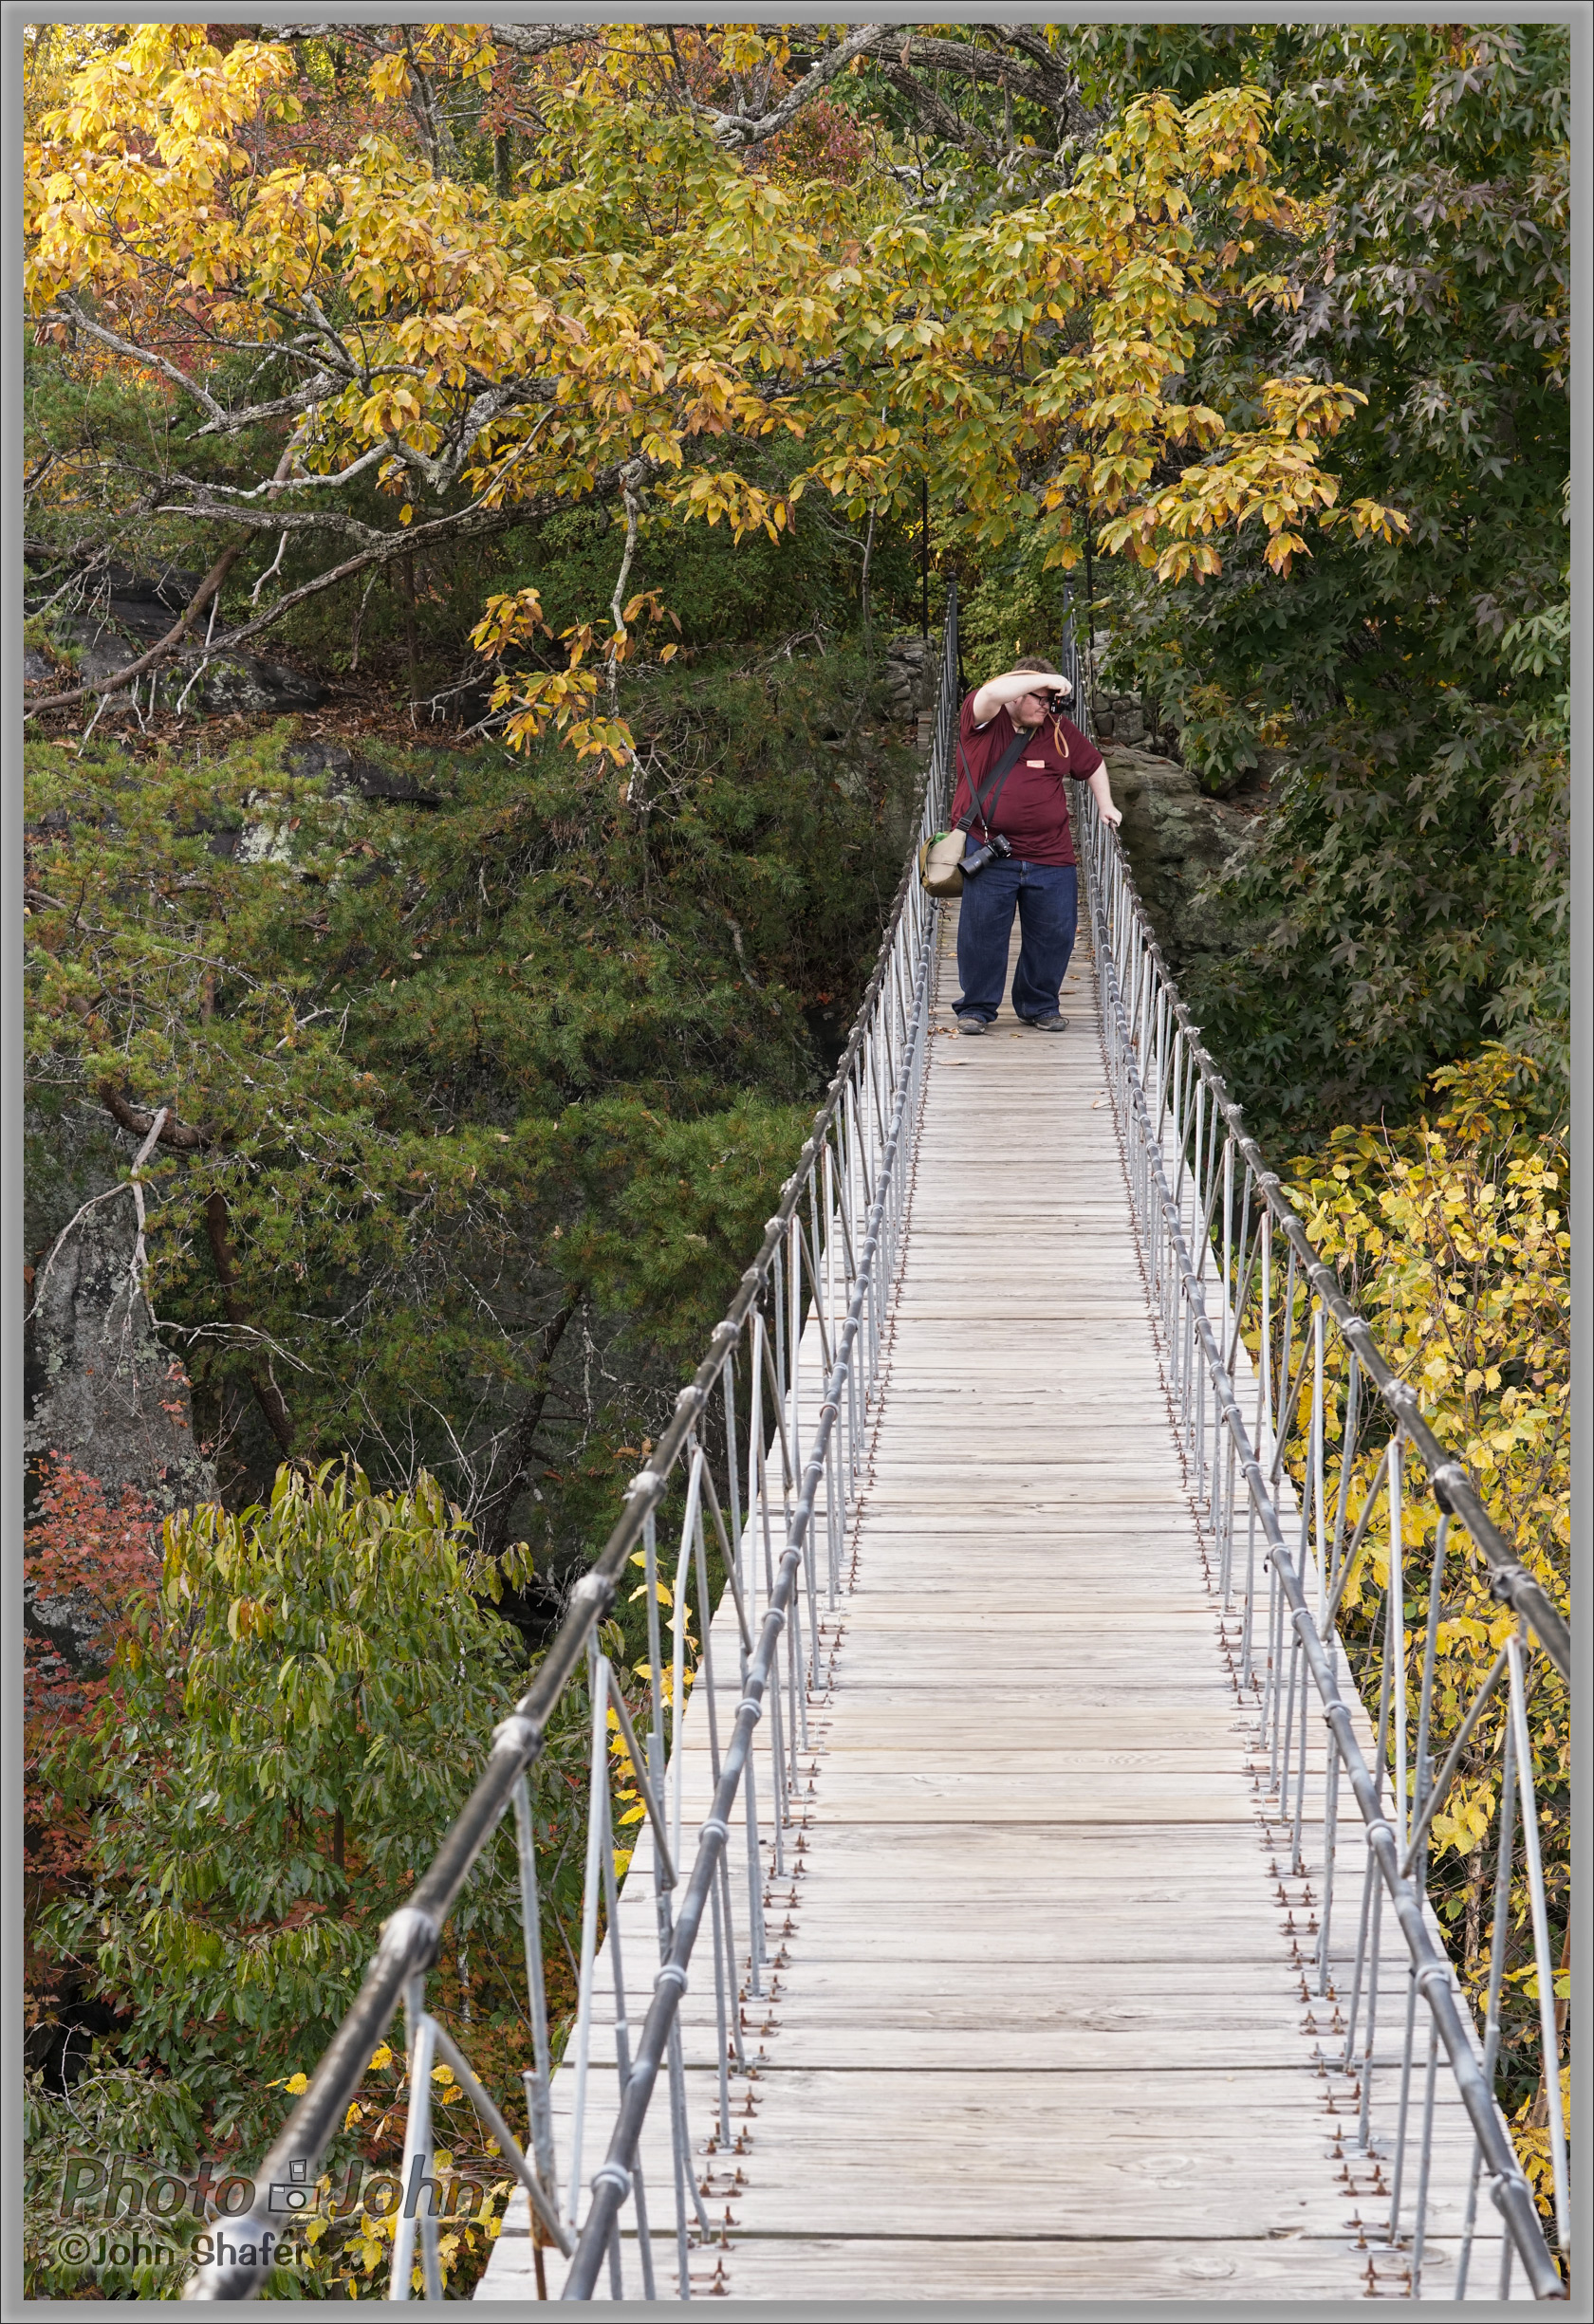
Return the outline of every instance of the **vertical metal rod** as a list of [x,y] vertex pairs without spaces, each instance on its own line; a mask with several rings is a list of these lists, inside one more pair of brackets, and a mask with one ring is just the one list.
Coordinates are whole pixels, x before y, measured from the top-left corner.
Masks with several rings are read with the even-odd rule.
[[1415,2208],[1411,2270],[1411,2297],[1416,2300],[1421,2296],[1421,2276],[1424,2254],[1431,2174],[1438,2040],[1437,2023],[1430,2015],[1428,2022],[1428,2041],[1418,2195]]
[[[616,2062],[621,2100],[631,2074],[630,2040],[619,1911],[619,1888],[614,1860],[614,1833],[609,1784],[606,1779],[600,1792],[603,1827],[602,1845],[606,1931],[614,1996]],[[643,2173],[639,2154],[632,2168],[632,2193],[635,2201],[643,2298],[650,2301],[656,2298]],[[620,2224],[617,2215],[610,2243],[610,2275],[612,2297],[623,2298]],[[604,1659],[605,1684],[613,1684],[618,1691],[618,1680]]]
[[695,2194],[690,2154],[686,2137],[680,2054],[679,2025],[672,2025],[668,2050],[669,2096],[676,2200],[676,2231],[677,2272],[677,2298],[684,2301],[692,2298],[688,2217],[689,2191]]
[[1325,1745],[1325,1856],[1320,1921],[1318,1990],[1321,1996],[1328,1991],[1330,1965],[1330,1935],[1335,1887],[1338,1788],[1341,1763],[1338,1740],[1329,1729]]
[[737,1577],[744,1598],[748,1596],[749,1580],[744,1559],[745,1532],[739,1489],[738,1452],[734,1393],[735,1346],[727,1355],[721,1374],[725,1435],[727,1454],[728,1492],[732,1551],[736,1563]]
[[1510,1713],[1514,1732],[1524,1845],[1538,1990],[1544,2085],[1547,2093],[1553,2191],[1558,2240],[1563,2252],[1569,2248],[1569,2197],[1565,2124],[1561,2092],[1560,2041],[1555,2018],[1554,1977],[1557,1969],[1550,1948],[1532,1764],[1531,1741],[1528,1725],[1522,1640],[1519,1633],[1507,1641],[1511,1669]]
[[[1489,2088],[1493,2090],[1501,2036],[1501,1994],[1508,1940],[1514,1829],[1515,1786],[1514,1780],[1515,1731],[1508,1707],[1505,1718],[1496,1863],[1483,2047],[1483,2076]],[[1475,2228],[1482,2150],[1474,2136],[1468,2197],[1457,2272],[1456,2299],[1464,2298]],[[1509,2251],[1511,2238],[1502,2225],[1502,2240]]]
[[[435,2042],[432,2022],[425,2009],[424,1979],[417,1976],[405,1988],[406,2039],[409,2093],[404,2144],[400,2169],[401,2188],[389,2277],[388,2302],[402,2302],[410,2299],[417,2217],[424,2190],[432,2186],[427,2171],[432,2152],[431,2108],[431,2079]],[[435,2294],[429,2278],[436,2266],[434,2239],[431,2267],[427,2267],[426,2237],[422,2231],[424,2296],[440,2296],[440,2285]]]
[[735,2011],[733,1958],[723,1923],[721,1882],[717,1877],[712,1885],[711,1897],[717,2041],[716,2050],[718,2113],[717,2136],[722,2148],[730,2144],[729,2080],[730,2038],[727,2013],[727,1983],[732,1986],[732,2018]]
[[1303,1832],[1308,1739],[1308,1698],[1310,1690],[1304,1649],[1301,1657],[1300,1687],[1300,1722],[1296,1800],[1293,1822],[1291,1852],[1292,1870],[1297,1876],[1304,1876],[1306,1869],[1303,1854]]
[[1324,1472],[1325,1450],[1325,1312],[1320,1300],[1316,1305],[1313,1319],[1314,1333],[1311,1432],[1308,1458],[1315,1529],[1315,1550],[1319,1587],[1318,1623],[1320,1633],[1325,1625],[1327,1586],[1325,1543]]
[[[1352,1991],[1347,2020],[1344,2063],[1348,2067],[1354,2055],[1359,2011],[1367,1951],[1372,1894],[1380,1880],[1371,1850],[1365,1855],[1363,1893]],[[1373,1782],[1381,1806],[1386,1759],[1386,1741],[1390,1709],[1389,1595],[1386,1591],[1384,1608],[1384,1644]]]
[[1399,1428],[1391,1444],[1387,1497],[1389,1515],[1389,1588],[1394,1615],[1393,1636],[1396,1669],[1393,1692],[1394,1717],[1393,1768],[1397,1827],[1402,1857],[1410,1835],[1411,1824],[1407,1761],[1407,1642],[1402,1524],[1402,1448]]
[[1367,1986],[1366,2034],[1362,2074],[1362,2094],[1359,2118],[1358,2144],[1362,2152],[1366,2151],[1370,2142],[1370,2112],[1373,2084],[1378,1993],[1381,1966],[1381,1918],[1384,1891],[1382,1879],[1373,1862],[1372,1927]]
[[[671,1854],[676,1864],[681,1861],[680,1842],[685,1756],[681,1743],[686,1706],[685,1646],[689,1615],[692,1538],[700,1499],[702,1456],[700,1448],[695,1447],[691,1458],[687,1501],[680,1540],[672,1609],[671,1767]],[[700,1607],[698,1619],[706,1633],[707,1620]]]
[[665,1749],[658,1575],[658,1571],[656,1512],[650,1508],[644,1522],[643,1549],[650,1672],[650,1704],[651,1721],[647,1745],[650,1779],[657,1798],[662,1798],[665,1769]]
[[1419,1813],[1426,1801],[1433,1779],[1430,1754],[1432,1707],[1436,1658],[1436,1637],[1442,1604],[1442,1584],[1447,1553],[1450,1515],[1441,1511],[1436,1532],[1429,1582],[1429,1593],[1420,1685],[1418,1733],[1415,1764],[1415,1811]]
[[795,1208],[789,1227],[788,1305],[786,1325],[788,1348],[788,1429],[793,1460],[801,1474],[803,1442],[800,1399],[801,1385],[802,1296],[802,1261],[800,1218]]
[[[547,2021],[545,1968],[541,1936],[540,1903],[535,1864],[535,1831],[529,1785],[524,1772],[517,1782],[514,1798],[523,1937],[533,2039],[534,2070],[523,2075],[532,2155],[552,2208],[558,2204],[555,2153],[551,2117],[551,2050]],[[539,2232],[532,2215],[532,2234]]]
[[[756,1755],[749,1750],[743,1785],[747,1840],[747,1869],[750,1922],[749,1989],[753,1997],[762,1997],[761,1965],[768,1953],[762,1902],[762,1866],[754,1786]],[[744,1688],[747,1671],[743,1670]]]
[[1400,2201],[1403,2182],[1412,2072],[1414,2060],[1418,1995],[1415,1964],[1408,1966],[1406,2020],[1402,2047],[1400,2084],[1389,2215],[1386,2239],[1393,2246],[1399,2240]]
[[[591,1707],[591,1775],[580,1964],[567,2220],[576,2227],[582,2186],[582,2153],[588,2076],[603,1813],[602,1797],[607,1790],[606,1707],[606,1661],[600,1655],[595,1638],[588,1638],[588,1671]],[[679,1861],[678,1830],[672,1854]],[[678,1729],[675,1743],[679,1756]]]
[[1344,1546],[1348,1503],[1348,1491],[1354,1462],[1357,1438],[1360,1360],[1354,1352],[1350,1357],[1341,1443],[1341,1466],[1331,1559],[1331,1586],[1338,1584],[1340,1560]]

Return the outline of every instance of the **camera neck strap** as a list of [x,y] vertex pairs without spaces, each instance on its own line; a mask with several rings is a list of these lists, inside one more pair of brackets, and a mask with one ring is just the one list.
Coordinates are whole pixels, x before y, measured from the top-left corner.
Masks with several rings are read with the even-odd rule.
[[989,834],[991,817],[994,812],[1009,775],[1031,738],[1028,730],[1016,731],[1010,745],[993,769],[983,796],[976,783],[960,742],[957,754],[961,769],[969,784],[971,804],[963,816],[957,819],[954,827],[967,833],[976,820]]

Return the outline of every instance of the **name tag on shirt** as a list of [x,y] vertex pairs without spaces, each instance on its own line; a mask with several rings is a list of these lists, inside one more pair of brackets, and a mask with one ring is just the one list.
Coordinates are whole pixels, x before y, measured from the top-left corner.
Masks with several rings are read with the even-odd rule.
[[1028,768],[1045,770],[1047,763],[1042,759],[1028,759],[1026,763]]

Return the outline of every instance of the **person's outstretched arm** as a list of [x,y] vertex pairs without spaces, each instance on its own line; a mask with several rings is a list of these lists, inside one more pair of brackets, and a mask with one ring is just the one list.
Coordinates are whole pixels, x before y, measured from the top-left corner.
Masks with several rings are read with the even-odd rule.
[[1044,697],[1053,692],[1071,692],[1066,681],[1057,676],[1032,672],[1014,672],[1001,674],[983,683],[973,697],[973,713],[974,724],[981,726],[989,723],[1002,708],[1010,706],[1028,693],[1036,693]]
[[1106,822],[1115,827],[1122,822],[1121,812],[1112,801],[1108,773],[1103,761],[1087,779],[1099,810]]

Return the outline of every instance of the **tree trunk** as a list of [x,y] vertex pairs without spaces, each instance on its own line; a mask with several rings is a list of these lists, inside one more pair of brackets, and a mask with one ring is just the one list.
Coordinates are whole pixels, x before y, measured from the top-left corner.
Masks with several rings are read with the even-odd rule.
[[583,1292],[579,1286],[543,1330],[538,1367],[528,1401],[517,1425],[507,1475],[484,1505],[476,1520],[477,1540],[488,1555],[497,1557],[508,1545],[509,1526],[514,1504],[529,1474],[534,1439],[550,1390],[554,1356],[568,1326],[580,1309]]
[[[247,1320],[237,1292],[237,1269],[230,1240],[226,1199],[217,1190],[207,1197],[205,1208],[207,1231],[229,1320],[235,1328],[243,1328]],[[292,1424],[286,1403],[268,1369],[258,1361],[250,1366],[250,1380],[264,1417],[286,1459],[292,1455]]]
[[414,556],[403,558],[401,568],[403,581],[404,618],[408,692],[412,719],[417,706],[417,677],[416,627],[416,582]]

